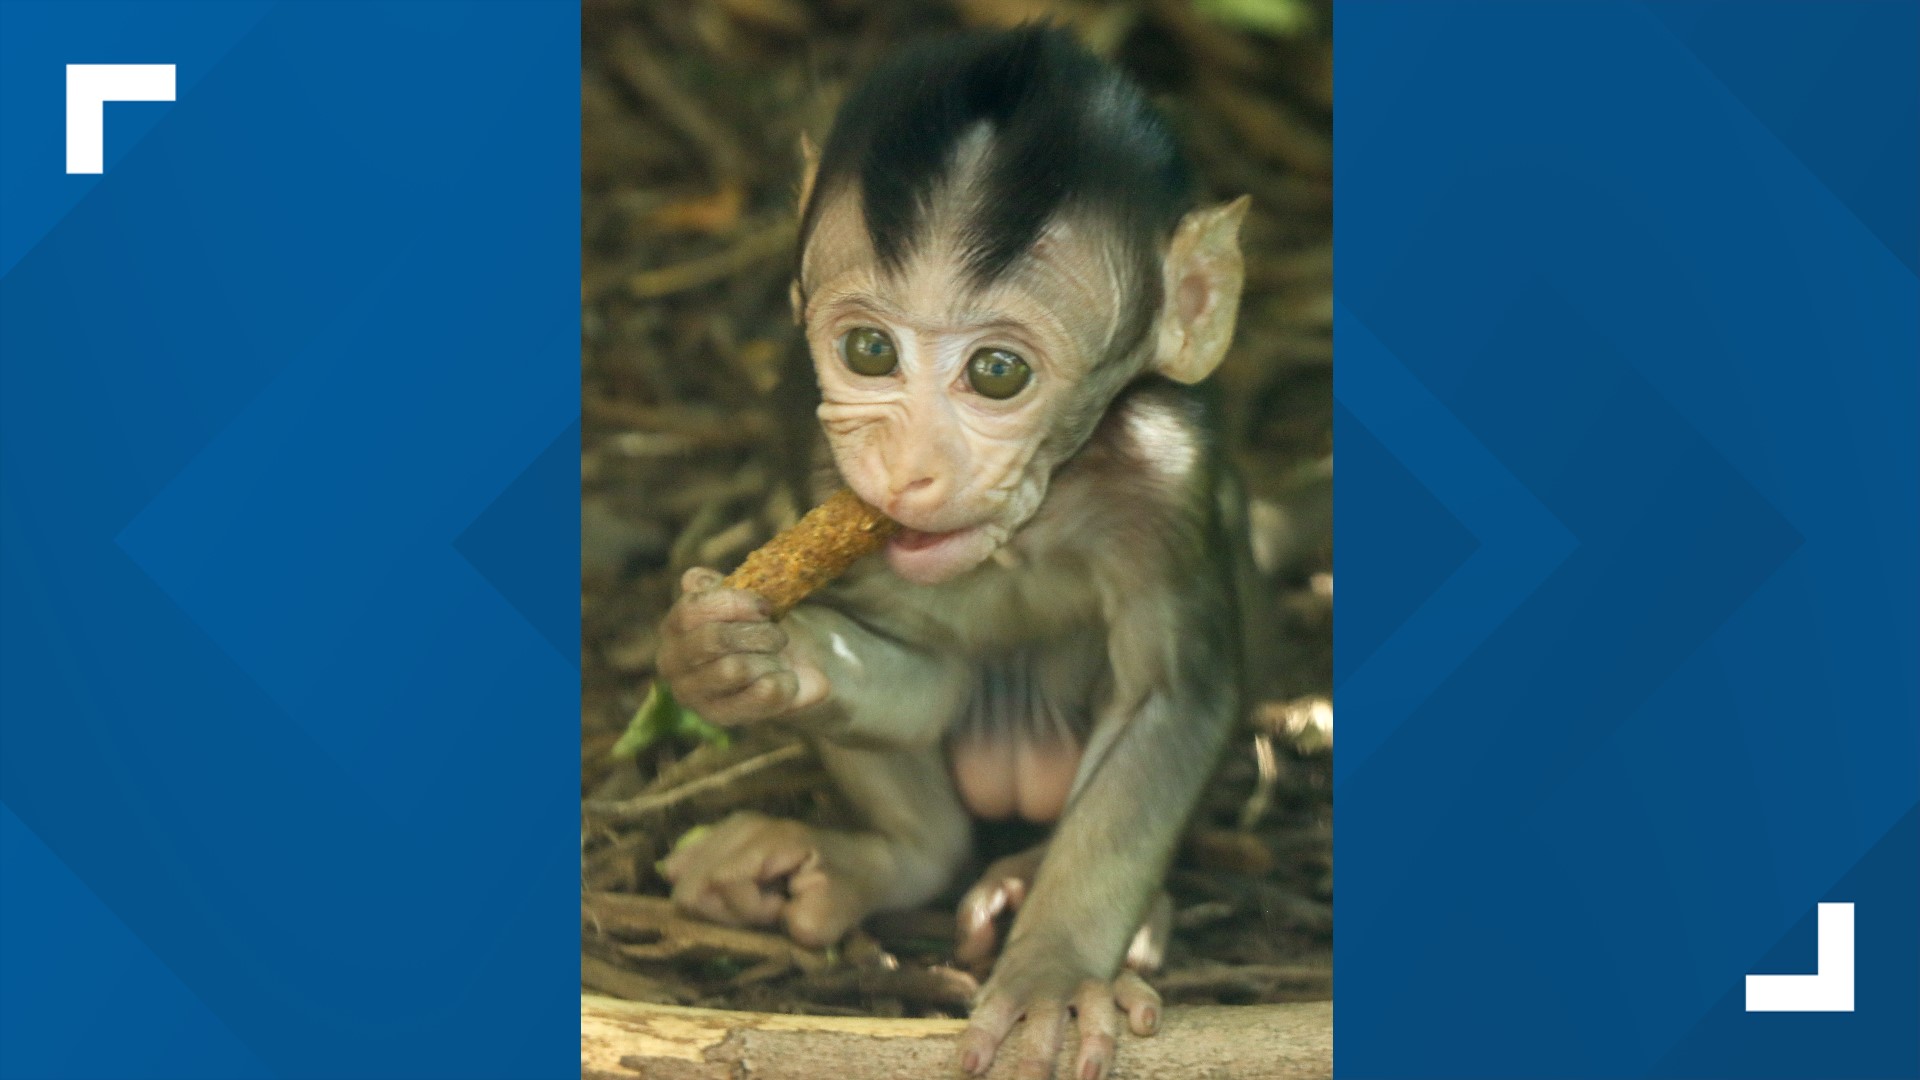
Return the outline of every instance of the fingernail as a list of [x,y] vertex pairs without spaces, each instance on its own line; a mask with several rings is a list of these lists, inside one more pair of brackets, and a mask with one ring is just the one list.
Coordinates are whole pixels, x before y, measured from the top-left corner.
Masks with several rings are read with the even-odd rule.
[[1157,1030],[1159,1019],[1157,1010],[1150,1008],[1144,1012],[1144,1021],[1150,1032]]
[[969,1050],[964,1053],[962,1060],[962,1070],[969,1074],[976,1074],[979,1070],[979,1052],[975,1050]]
[[1095,1060],[1087,1060],[1082,1066],[1080,1073],[1081,1080],[1098,1080],[1100,1072],[1099,1063]]

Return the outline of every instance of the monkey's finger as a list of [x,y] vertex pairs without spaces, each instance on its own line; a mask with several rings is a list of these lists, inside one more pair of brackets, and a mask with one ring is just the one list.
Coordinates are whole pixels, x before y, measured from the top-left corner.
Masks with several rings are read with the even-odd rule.
[[767,820],[765,816],[752,811],[737,811],[729,817],[702,830],[696,830],[677,844],[659,864],[663,876],[676,883],[682,878],[711,876],[712,868],[722,861]]
[[723,921],[756,926],[770,925],[779,918],[784,899],[776,893],[765,890],[759,882],[748,876],[728,877],[713,880],[712,887],[732,917]]
[[724,580],[724,576],[716,570],[700,567],[694,567],[687,570],[682,576],[680,583],[682,593],[687,594],[705,591],[716,587]]
[[725,656],[741,653],[777,654],[788,643],[785,631],[770,623],[751,621],[716,621],[692,624],[679,629],[671,627],[657,654],[656,662],[660,671],[676,681],[693,670]]
[[676,886],[671,895],[674,906],[681,911],[705,921],[724,924],[727,920],[724,905],[718,896],[711,891],[704,881],[697,884],[691,882]]
[[731,914],[731,910],[712,877],[702,874],[684,876],[674,884],[670,897],[677,909],[706,921],[722,924],[732,924],[736,921]]
[[674,683],[676,692],[706,718],[717,723],[716,717],[707,714],[708,710],[694,703],[709,703],[722,701],[747,689],[764,677],[785,670],[784,662],[778,656],[756,653],[735,653],[719,657],[680,673]]
[[962,1070],[971,1076],[984,1075],[990,1068],[1002,1043],[1020,1017],[1021,1005],[1006,995],[997,995],[983,1002],[972,1011],[968,1025],[959,1042],[959,1058]]
[[1026,1013],[1026,1024],[1020,1039],[1018,1060],[1015,1075],[1022,1080],[1048,1080],[1053,1074],[1053,1066],[1064,1039],[1067,1016],[1066,1006],[1060,1002],[1047,1001],[1031,1004]]
[[788,657],[789,667],[795,678],[789,708],[796,710],[809,708],[826,700],[831,691],[831,685],[824,673],[810,661],[796,657]]
[[[717,682],[708,685],[709,693],[702,712],[706,719],[721,725],[750,723],[804,710],[825,701],[831,692],[831,685],[824,673],[810,662],[778,654],[735,654],[716,663],[716,681],[729,677],[746,680],[745,684]],[[728,666],[729,660],[745,662]]]
[[982,964],[991,958],[997,945],[998,932],[996,920],[1004,913],[1017,909],[1024,897],[1025,883],[1017,878],[979,882],[963,897],[957,912],[958,934],[955,957],[969,966]]
[[705,834],[681,843],[674,848],[659,862],[658,867],[662,875],[671,883],[676,883],[682,878],[687,876],[699,857],[699,852],[713,841],[713,829],[710,827]]
[[1078,1080],[1104,1080],[1112,1065],[1120,1029],[1120,1013],[1116,1006],[1113,987],[1100,980],[1089,980],[1082,984],[1074,1002],[1080,1037],[1073,1075]]
[[796,844],[781,847],[765,853],[755,872],[755,878],[765,886],[792,876],[802,870],[818,863],[819,853],[813,846]]
[[677,906],[706,921],[729,926],[767,925],[777,917],[779,902],[778,897],[768,897],[752,881],[730,876],[702,875],[688,880],[683,887],[675,887],[673,898]]
[[1133,971],[1122,971],[1114,980],[1112,994],[1114,1001],[1128,1016],[1130,1029],[1135,1035],[1146,1036],[1157,1033],[1160,1021],[1161,999],[1158,993]]
[[691,667],[718,657],[735,653],[779,653],[789,642],[786,632],[775,624],[761,622],[711,622],[690,628],[675,645],[678,655],[688,661],[685,666]]
[[771,606],[765,598],[749,591],[716,587],[701,592],[684,595],[670,608],[663,627],[667,636],[684,636],[698,626],[713,622],[765,622],[771,618]]
[[792,843],[780,829],[785,824],[747,810],[730,816],[695,843],[674,852],[662,863],[662,872],[674,885],[672,896],[678,906],[701,917],[725,924],[767,925],[777,919],[782,898],[765,890],[756,875],[770,846],[807,848],[805,843]]
[[704,841],[687,852],[676,853],[662,864],[663,875],[672,883],[670,897],[677,908],[696,916],[714,922],[730,922],[728,905],[720,893],[713,871],[714,853],[708,849],[712,841]]
[[809,866],[795,873],[788,881],[791,897],[781,917],[790,937],[802,944],[821,949],[838,941],[865,914],[856,895],[839,886],[830,874],[816,866]]
[[747,724],[783,715],[793,710],[796,676],[789,670],[772,670],[763,674],[743,688],[721,697],[706,700],[700,714],[710,722],[723,726]]
[[702,913],[717,921],[734,925],[767,923],[778,913],[777,897],[770,903],[759,883],[752,877],[751,870],[758,857],[750,848],[744,849],[737,845],[732,850],[710,860],[692,880],[702,886],[699,895]]

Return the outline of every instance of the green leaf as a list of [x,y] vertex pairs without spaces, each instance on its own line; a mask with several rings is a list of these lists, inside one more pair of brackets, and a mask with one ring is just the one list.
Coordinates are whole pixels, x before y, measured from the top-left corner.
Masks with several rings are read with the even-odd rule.
[[717,745],[721,750],[730,745],[731,737],[727,731],[706,721],[693,711],[683,707],[678,710],[678,714],[673,734],[683,741],[695,741]]
[[724,748],[730,743],[730,737],[724,730],[709,723],[677,702],[664,683],[655,680],[642,704],[630,721],[626,730],[610,752],[612,760],[629,761],[663,737],[670,736],[678,740],[712,743]]
[[1313,28],[1315,14],[1303,0],[1195,0],[1195,10],[1201,15],[1217,23],[1233,28],[1282,36],[1296,36]]

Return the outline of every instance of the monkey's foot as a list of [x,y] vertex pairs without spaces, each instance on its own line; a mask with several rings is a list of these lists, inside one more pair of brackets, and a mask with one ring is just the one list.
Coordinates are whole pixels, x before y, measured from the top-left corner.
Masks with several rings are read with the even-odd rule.
[[1024,1016],[1025,1024],[1012,1048],[1017,1055],[1016,1075],[1027,1080],[1048,1080],[1064,1038],[1070,1009],[1079,1033],[1078,1050],[1070,1076],[1075,1080],[1104,1080],[1112,1066],[1123,1014],[1132,1033],[1144,1037],[1157,1032],[1161,1006],[1160,996],[1135,973],[1125,970],[1112,980],[1062,978],[1058,969],[1025,973],[1004,963],[978,995],[969,1025],[958,1044],[961,1070],[971,1076],[986,1075],[1018,1021]]
[[756,926],[780,924],[795,941],[811,947],[829,946],[869,912],[862,892],[833,870],[823,852],[824,835],[800,823],[742,810],[728,817],[692,843],[673,852],[662,864],[662,873],[673,884],[672,900],[684,911],[720,924]]
[[[962,898],[957,909],[956,958],[966,966],[983,970],[998,950],[1000,921],[1016,912],[1024,900],[1047,848],[1044,843],[1027,851],[995,861]],[[1172,908],[1170,895],[1160,889],[1124,957],[1127,969],[1149,974],[1161,968],[1170,931]]]

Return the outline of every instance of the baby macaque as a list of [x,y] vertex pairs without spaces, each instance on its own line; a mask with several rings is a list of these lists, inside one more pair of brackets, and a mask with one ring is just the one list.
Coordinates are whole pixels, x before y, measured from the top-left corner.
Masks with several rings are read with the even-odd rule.
[[1231,538],[1239,500],[1195,387],[1223,360],[1243,287],[1237,235],[1248,201],[1196,209],[1191,178],[1168,130],[1134,86],[1055,29],[1032,27],[951,38],[900,52],[850,97],[803,185],[800,261],[792,299],[814,360],[823,443],[815,499],[845,486],[901,525],[882,550],[775,622],[763,597],[722,586],[719,572],[691,569],[665,625],[658,669],[680,701],[719,725],[777,722],[806,733],[865,828],[841,832],[741,812],[665,861],[679,906],[720,923],[779,925],[801,943],[829,944],[872,912],[921,905],[948,887],[970,856],[973,818],[1057,822],[1045,846],[995,864],[961,903],[960,955],[992,956],[995,914],[1018,909],[960,1046],[961,1068],[983,1075],[1006,1044],[1022,1075],[1049,1076],[1071,1012],[1081,1037],[1073,1077],[1104,1077],[1123,1021],[1141,1036],[1156,1030],[1160,999],[1123,961],[1156,900],[1170,855],[1240,709],[1241,633],[1234,583],[1244,545]]

